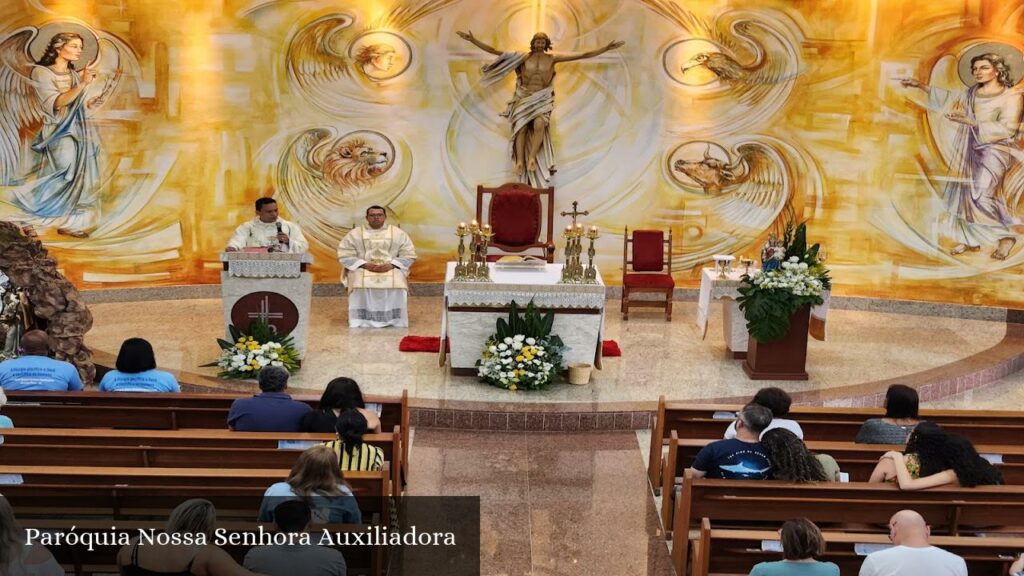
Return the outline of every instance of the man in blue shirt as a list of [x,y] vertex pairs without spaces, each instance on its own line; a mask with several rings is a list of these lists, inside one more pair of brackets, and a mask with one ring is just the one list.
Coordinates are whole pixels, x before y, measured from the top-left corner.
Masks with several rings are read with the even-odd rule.
[[8,391],[17,390],[48,391],[81,391],[83,387],[76,367],[70,363],[49,358],[48,335],[40,330],[32,330],[23,335],[21,341],[23,355],[18,358],[0,362],[0,387]]
[[241,398],[233,402],[228,417],[228,425],[231,430],[251,432],[299,432],[302,417],[313,409],[307,404],[293,400],[285,392],[289,375],[288,370],[279,366],[265,366],[259,373],[259,383],[262,393],[249,398]]
[[747,404],[740,413],[735,424],[736,438],[720,440],[708,444],[697,455],[692,466],[694,478],[714,478],[764,480],[770,477],[771,466],[770,461],[759,440],[759,434],[772,422],[772,412],[768,408],[755,404]]

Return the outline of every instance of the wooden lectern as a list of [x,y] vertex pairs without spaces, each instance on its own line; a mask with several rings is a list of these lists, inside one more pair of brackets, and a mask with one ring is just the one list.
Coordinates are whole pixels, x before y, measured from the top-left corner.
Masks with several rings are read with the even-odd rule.
[[262,320],[280,335],[291,335],[301,358],[305,355],[310,313],[312,279],[306,268],[313,260],[309,254],[250,252],[225,252],[220,255],[224,265],[221,275],[225,330],[230,341],[227,325],[233,325],[244,333],[254,320]]

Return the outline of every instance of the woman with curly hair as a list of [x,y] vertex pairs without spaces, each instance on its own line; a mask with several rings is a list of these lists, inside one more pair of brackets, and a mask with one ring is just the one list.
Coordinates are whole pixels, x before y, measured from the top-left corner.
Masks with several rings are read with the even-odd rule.
[[982,485],[1002,484],[1001,472],[979,455],[968,439],[962,436],[948,433],[938,425],[930,422],[921,422],[907,441],[906,453],[891,451],[882,456],[870,478],[870,482],[895,482],[902,490],[917,490],[952,484],[967,487]]
[[761,443],[772,465],[772,479],[799,483],[821,481],[838,481],[839,467],[833,457],[824,454],[816,455],[809,451],[803,441],[788,429],[776,428],[762,432]]

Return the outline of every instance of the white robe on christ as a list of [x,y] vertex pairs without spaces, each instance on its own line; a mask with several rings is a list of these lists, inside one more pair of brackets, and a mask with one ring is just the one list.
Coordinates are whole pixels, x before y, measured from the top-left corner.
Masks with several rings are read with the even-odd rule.
[[[407,296],[407,274],[416,257],[414,245],[408,235],[397,227],[387,225],[377,230],[364,225],[354,229],[342,239],[337,252],[338,258],[343,268],[342,283],[347,287],[349,296],[349,327],[384,327],[389,326],[408,327]],[[367,263],[390,263],[394,268],[386,273],[373,273],[360,267]]]

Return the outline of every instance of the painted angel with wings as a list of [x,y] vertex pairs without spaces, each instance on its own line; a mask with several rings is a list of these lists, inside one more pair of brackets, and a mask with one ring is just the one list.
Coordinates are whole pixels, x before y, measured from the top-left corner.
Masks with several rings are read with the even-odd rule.
[[[120,76],[116,47],[110,55],[115,71],[100,68],[102,47],[97,36],[76,31],[62,31],[51,35],[37,59],[32,55],[40,30],[30,27],[15,31],[0,42],[0,183],[10,194],[10,202],[28,217],[26,221],[57,228],[58,233],[79,238],[88,237],[88,231],[96,226],[101,175],[98,161],[99,152],[86,113],[100,106],[112,93]],[[79,63],[89,52],[94,58],[83,66]],[[101,71],[106,78],[100,85]]]

